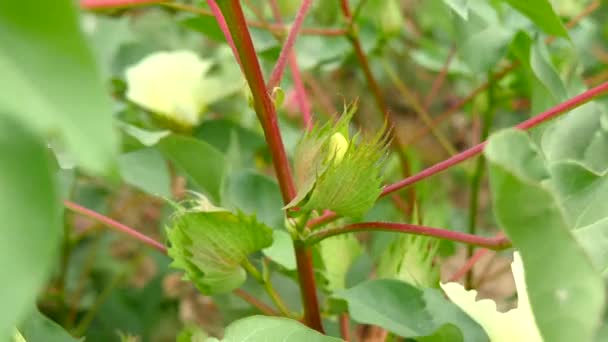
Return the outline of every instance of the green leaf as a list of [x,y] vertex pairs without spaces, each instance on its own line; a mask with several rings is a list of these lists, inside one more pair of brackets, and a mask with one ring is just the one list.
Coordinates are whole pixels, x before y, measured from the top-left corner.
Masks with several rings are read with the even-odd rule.
[[[507,44],[512,38],[512,32],[506,29],[499,24],[492,24],[484,29],[474,33],[469,36],[460,49],[460,52],[467,63],[473,71],[484,72],[490,70],[501,60],[507,50]],[[485,51],[480,54],[479,51]]]
[[0,54],[0,74],[5,85],[0,93],[0,107],[3,115],[13,115],[42,133],[59,133],[80,164],[89,171],[108,173],[113,169],[117,152],[117,140],[112,125],[112,104],[97,70],[95,61],[80,30],[80,25],[75,2],[68,0],[58,0],[53,2],[23,1],[1,1],[0,6],[0,40],[5,47]]
[[273,230],[273,242],[271,246],[263,250],[264,255],[288,270],[295,270],[297,266],[294,251],[293,243],[290,235],[286,232],[282,230]]
[[351,318],[360,323],[378,325],[396,334],[410,338],[428,336],[439,334],[438,329],[445,330],[448,324],[458,327],[463,335],[462,341],[488,341],[487,336],[480,326],[476,323],[455,305],[448,301],[438,289],[419,289],[401,281],[389,279],[381,279],[364,282],[352,288],[335,293],[335,297],[343,299],[347,301]]
[[[231,323],[225,330],[224,337],[221,341],[226,342],[238,342],[242,341],[253,342],[281,341],[298,342],[338,342],[342,341],[341,339],[324,335],[303,325],[297,321],[285,318],[260,316],[251,316]],[[207,340],[208,342],[219,341],[216,339],[212,338]]]
[[20,123],[10,117],[0,115],[0,201],[0,216],[2,220],[0,227],[0,265],[4,279],[11,282],[0,288],[0,302],[2,306],[0,313],[0,339],[4,340],[11,334],[17,322],[33,304],[39,291],[44,284],[54,262],[62,230],[62,208],[55,182],[55,172],[49,151],[37,137]]
[[27,342],[45,341],[46,342],[75,342],[84,340],[82,339],[77,339],[73,337],[62,327],[42,314],[36,309],[25,321],[20,324],[19,331],[23,336]]
[[[526,133],[514,130],[508,130],[495,135],[491,138],[484,152],[490,163],[490,180],[493,197],[494,210],[497,220],[521,254],[525,271],[525,277],[530,303],[539,329],[544,339],[550,341],[592,340],[596,329],[599,325],[604,303],[604,287],[600,276],[593,267],[589,258],[575,239],[556,197],[545,184],[550,175],[539,152],[532,144]],[[568,274],[564,277],[564,270],[568,270]]]
[[200,211],[184,211],[177,213],[170,225],[168,236],[171,246],[168,253],[174,260],[172,266],[184,270],[188,278],[205,294],[224,293],[239,287],[246,280],[246,273],[240,264],[246,261],[248,255],[272,245],[272,229],[256,221],[255,217],[221,211],[204,212]]
[[167,164],[160,153],[155,148],[146,148],[121,155],[119,159],[119,168],[124,181],[150,194],[167,198],[171,198],[171,182]]
[[468,4],[468,0],[443,0],[443,2],[451,8],[456,13],[465,20],[468,20],[469,8]]
[[322,274],[326,281],[325,288],[331,292],[337,291],[345,288],[345,284],[346,276],[351,266],[356,259],[362,252],[362,248],[359,242],[353,234],[345,234],[336,236],[323,240],[317,245],[323,262],[323,269]]
[[392,278],[401,280],[413,286],[420,287],[436,287],[439,282],[439,267],[433,262],[438,250],[439,244],[437,241],[428,237],[412,235],[399,235],[388,247],[381,256],[377,269],[377,274],[378,278]]
[[186,173],[191,180],[211,197],[217,203],[221,197],[221,191],[225,174],[226,168],[225,162],[223,154],[205,142],[189,137],[178,135],[173,135],[161,140],[158,146],[161,152],[169,159],[174,162],[176,166]]
[[233,209],[238,209],[244,212],[255,214],[258,219],[265,224],[275,229],[277,229],[283,226],[284,216],[281,209],[283,205],[280,191],[276,182],[268,177],[248,170],[244,170],[233,174],[229,176],[226,182],[226,188],[223,195],[223,205],[228,208]]
[[568,37],[567,31],[558,15],[555,13],[549,0],[503,0],[506,2],[512,6],[512,7],[526,16],[533,22],[548,34],[563,37]]

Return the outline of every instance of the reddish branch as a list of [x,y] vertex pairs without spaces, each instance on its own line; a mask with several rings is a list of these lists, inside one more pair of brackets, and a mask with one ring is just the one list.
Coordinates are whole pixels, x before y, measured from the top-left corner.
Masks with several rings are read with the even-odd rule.
[[350,336],[350,321],[348,313],[344,313],[339,316],[340,331],[342,338],[345,342],[349,342],[351,341]]
[[490,251],[484,248],[485,249],[480,249],[475,252],[458,271],[453,274],[449,279],[450,282],[458,281],[459,279],[468,274],[473,268],[478,261]]
[[[242,9],[238,0],[222,0],[219,5],[237,49],[242,64],[242,68],[252,93],[256,113],[264,131],[265,136],[272,158],[275,171],[279,184],[283,200],[286,205],[297,195],[291,174],[290,168],[278,125],[276,110],[267,91],[266,86]],[[316,290],[311,251],[308,247],[298,241],[294,241],[294,247],[298,269],[299,280],[304,310],[304,321],[311,328],[323,332]]]
[[[278,85],[282,77],[284,70],[287,65],[289,58],[292,54],[293,47],[302,24],[307,12],[313,0],[303,0],[283,46],[277,61],[270,76],[267,86],[268,89],[272,89]],[[280,20],[280,13],[276,12],[275,16],[277,20]]]
[[324,239],[338,235],[363,231],[385,231],[427,236],[447,240],[463,243],[495,250],[508,249],[511,245],[510,241],[504,236],[487,238],[460,232],[444,229],[403,223],[383,222],[363,222],[346,225],[338,228],[329,228],[316,231],[310,234],[305,241],[309,244],[314,244],[319,242]]
[[[447,159],[421,171],[414,175],[392,184],[385,186],[380,196],[383,197],[443,171],[457,164],[477,155],[482,152],[487,142],[485,141],[481,143]],[[539,114],[532,118],[521,123],[514,127],[524,130],[531,128],[582,105],[591,100],[602,95],[608,91],[608,81],[598,86],[588,90]],[[321,216],[314,219],[309,222],[308,227],[314,227],[323,224],[337,217],[335,213],[331,212],[326,212]]]
[[249,303],[253,306],[257,308],[266,315],[273,316],[280,316],[280,314],[276,311],[267,305],[245,291],[241,289],[233,290],[233,293]]
[[167,248],[161,243],[143,234],[132,228],[96,212],[67,200],[64,203],[65,207],[75,212],[93,219],[117,231],[128,235],[135,239],[140,241],[149,246],[165,254],[167,253]]

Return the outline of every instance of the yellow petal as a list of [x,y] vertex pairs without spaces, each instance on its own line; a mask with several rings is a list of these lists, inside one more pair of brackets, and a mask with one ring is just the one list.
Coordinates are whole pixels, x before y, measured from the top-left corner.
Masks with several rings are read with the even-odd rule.
[[157,52],[146,57],[138,63],[127,69],[126,76],[128,89],[126,95],[129,100],[147,109],[178,123],[189,127],[197,124],[200,118],[200,114],[206,105],[201,89],[204,75],[213,63],[200,59],[193,51],[183,50],[170,52]]

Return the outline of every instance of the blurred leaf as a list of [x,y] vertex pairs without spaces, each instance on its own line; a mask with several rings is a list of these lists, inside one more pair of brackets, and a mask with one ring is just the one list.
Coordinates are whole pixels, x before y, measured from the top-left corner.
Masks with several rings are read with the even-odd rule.
[[2,306],[0,313],[0,339],[4,340],[11,336],[15,325],[32,305],[45,282],[54,262],[62,231],[62,208],[55,182],[55,171],[51,162],[50,152],[35,135],[9,116],[0,115],[0,201],[0,216],[2,220],[0,227],[0,266],[3,278],[11,282],[0,288],[0,302]]
[[[556,198],[544,184],[550,175],[539,152],[532,144],[526,133],[514,130],[508,130],[492,136],[484,152],[490,163],[490,178],[495,214],[500,225],[511,239],[514,245],[521,253],[530,303],[539,329],[544,339],[550,341],[591,340],[599,323],[604,304],[604,286],[601,278],[571,232],[562,210]],[[568,277],[564,276],[563,270],[568,270]]]
[[255,214],[259,220],[274,229],[280,229],[283,225],[284,215],[281,209],[283,205],[282,198],[277,183],[269,177],[251,171],[243,170],[230,175],[226,181],[226,187],[223,196],[223,205],[230,209],[238,209],[244,212]]
[[503,0],[514,8],[526,16],[547,33],[553,35],[563,37],[568,37],[567,31],[558,15],[555,13],[549,0]]
[[89,41],[92,48],[96,55],[97,62],[105,77],[108,78],[117,72],[114,67],[115,60],[120,48],[125,44],[135,41],[135,37],[130,29],[129,22],[130,18],[126,16],[120,18],[104,17],[91,14],[83,15],[83,29]]
[[38,341],[51,342],[73,342],[82,341],[85,339],[77,339],[73,337],[62,327],[42,314],[36,308],[25,321],[20,324],[19,330],[27,342],[34,342]]
[[23,1],[4,1],[0,3],[0,40],[6,48],[0,54],[0,71],[5,85],[0,93],[0,107],[3,115],[13,115],[42,133],[59,133],[80,164],[90,171],[107,174],[113,169],[117,153],[117,140],[112,127],[112,105],[97,71],[95,61],[80,30],[80,26],[74,2],[70,0],[58,0],[53,2]]
[[282,230],[273,230],[273,242],[271,246],[263,250],[264,255],[265,255],[273,261],[282,266],[288,270],[295,270],[297,265],[295,257],[293,243],[290,235],[286,232]]
[[272,229],[256,221],[254,216],[237,215],[224,211],[202,212],[188,211],[178,213],[172,221],[167,234],[171,245],[169,252],[174,261],[171,266],[184,270],[187,278],[193,282],[203,294],[208,294],[228,292],[240,286],[246,278],[245,270],[240,265],[247,260],[247,255],[272,245]]
[[488,341],[488,337],[481,327],[456,306],[448,301],[438,289],[419,289],[406,283],[389,279],[367,281],[352,288],[335,293],[333,296],[347,301],[351,318],[359,323],[377,325],[401,336],[405,336],[409,338],[435,335],[439,329],[446,329],[445,325],[450,324],[459,328],[463,338],[461,341]]
[[460,52],[471,69],[478,72],[484,72],[492,69],[503,57],[507,49],[508,44],[514,34],[497,23],[491,25],[486,28],[468,36],[467,40],[460,46]]
[[[222,341],[227,342],[245,341],[250,342],[284,341],[297,342],[338,342],[343,340],[338,338],[327,336],[309,328],[297,321],[285,318],[261,316],[252,316],[234,322],[227,327]],[[209,338],[207,342],[217,341],[221,341],[214,338]]]
[[196,17],[191,17],[181,20],[180,24],[190,29],[194,30],[203,34],[210,39],[219,42],[225,43],[226,41],[224,35],[216,21],[215,17],[211,16],[194,16]]
[[152,195],[168,198],[172,197],[171,188],[171,181],[169,172],[166,161],[163,159],[161,154],[154,148],[146,148],[121,155],[119,159],[119,168],[124,181]]
[[356,259],[362,252],[362,248],[359,242],[353,234],[344,234],[325,239],[318,244],[318,248],[323,262],[323,269],[322,274],[327,282],[325,286],[328,291],[333,292],[345,288],[346,276],[351,266]]
[[226,168],[225,162],[223,154],[205,142],[189,137],[178,135],[172,135],[160,141],[158,146],[161,152],[189,177],[194,183],[208,194],[215,202],[219,202],[221,194]]
[[469,9],[468,4],[468,0],[443,0],[444,4],[445,3],[461,17],[465,20],[468,20]]

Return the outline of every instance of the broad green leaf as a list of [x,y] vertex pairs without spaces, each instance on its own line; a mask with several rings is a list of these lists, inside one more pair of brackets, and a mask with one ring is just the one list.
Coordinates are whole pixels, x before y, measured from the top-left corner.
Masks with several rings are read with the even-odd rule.
[[273,242],[271,246],[263,250],[264,255],[288,270],[295,270],[297,266],[294,251],[293,243],[290,235],[285,231],[276,229],[278,230],[273,230]]
[[338,235],[324,240],[317,245],[319,250],[320,255],[323,262],[323,268],[322,275],[326,281],[325,288],[331,292],[337,291],[345,288],[345,284],[346,276],[351,266],[356,259],[362,252],[362,248],[359,242],[353,234]]
[[173,135],[162,139],[158,146],[161,152],[189,177],[194,183],[208,194],[215,202],[219,202],[226,169],[224,157],[220,152],[205,142],[189,137],[177,135]]
[[162,157],[160,153],[155,148],[146,148],[121,155],[119,159],[119,168],[124,181],[150,194],[167,198],[171,198],[171,180],[166,161]]
[[507,342],[514,341],[541,342],[542,340],[533,316],[528,299],[527,290],[525,284],[523,267],[520,255],[516,252],[514,255],[514,261],[511,266],[517,291],[518,301],[517,308],[512,309],[504,313],[497,310],[496,303],[490,299],[477,300],[477,290],[467,290],[459,283],[449,283],[441,284],[441,287],[451,300],[482,326],[493,342]]
[[21,123],[8,116],[0,115],[0,216],[2,220],[0,227],[0,264],[6,284],[0,288],[0,302],[3,306],[0,310],[0,339],[5,340],[11,335],[16,324],[31,307],[45,281],[54,262],[62,231],[62,208],[55,182],[55,173],[50,152],[40,140]]
[[443,0],[443,2],[447,5],[456,13],[465,20],[468,20],[469,8],[468,4],[468,0]]
[[561,102],[567,100],[567,92],[563,83],[555,67],[551,61],[546,45],[542,40],[537,39],[537,41],[531,46],[530,55],[530,66],[535,75],[542,84],[547,88],[554,98],[556,102]]
[[46,342],[72,342],[83,341],[83,339],[78,339],[71,336],[64,328],[45,316],[36,309],[31,313],[29,317],[19,325],[19,331],[27,342],[45,341]]
[[[601,277],[592,265],[590,260],[576,240],[571,230],[556,197],[544,183],[550,176],[538,150],[533,145],[525,132],[510,130],[495,135],[491,138],[484,152],[490,163],[490,180],[493,196],[494,212],[499,223],[521,254],[525,271],[526,285],[532,310],[542,337],[548,341],[569,341],[576,340],[587,341],[592,339],[599,324],[604,304],[604,288]],[[564,277],[564,270],[568,270],[568,274]]]
[[59,134],[83,168],[95,172],[103,172],[107,174],[113,169],[117,152],[117,140],[112,125],[112,104],[96,68],[96,63],[81,31],[74,0],[45,1],[4,1],[0,2],[0,40],[5,48],[0,53],[0,71],[4,86],[0,94],[0,109],[3,116],[10,115],[16,117],[43,134]]
[[[307,327],[299,322],[291,319],[275,317],[259,316],[251,316],[232,323],[226,328],[222,342],[240,342],[244,341],[251,342],[283,341],[296,342],[338,342],[342,341],[341,339],[324,335]],[[220,341],[214,338],[208,338],[207,342]]]
[[558,15],[555,13],[549,0],[503,0],[514,8],[529,18],[533,22],[548,34],[563,37],[568,37],[567,31]]
[[[480,31],[470,35],[466,41],[462,45],[460,52],[471,69],[480,72],[485,72],[492,69],[502,58],[507,50],[508,43],[512,38],[512,32],[504,28],[499,24],[493,24]],[[483,50],[483,54],[478,52]]]
[[353,320],[360,323],[377,325],[401,336],[405,336],[409,338],[434,335],[439,329],[446,329],[445,325],[453,325],[459,328],[463,337],[462,341],[489,341],[482,328],[456,306],[448,301],[438,289],[419,289],[401,281],[389,279],[381,279],[364,282],[352,288],[335,293],[335,297],[345,300],[348,304],[349,312]]
[[130,18],[124,16],[120,18],[116,18],[91,14],[87,14],[82,17],[83,29],[94,52],[100,69],[103,73],[105,77],[109,78],[113,75],[118,75],[120,70],[115,67],[115,60],[121,47],[124,45],[134,41],[135,37],[129,26]]
[[415,287],[436,287],[439,281],[439,269],[434,263],[434,259],[437,253],[439,245],[437,240],[422,236],[410,235],[400,235],[385,250],[380,259],[377,269],[377,274],[378,278],[392,278],[401,280]]
[[217,209],[219,211],[182,211],[177,213],[171,223],[167,234],[171,245],[169,252],[174,261],[172,266],[184,270],[188,278],[205,294],[224,293],[239,287],[246,280],[246,273],[240,264],[246,261],[248,255],[272,245],[272,230],[256,220],[254,216],[247,216],[243,214],[235,214]]
[[252,171],[245,170],[230,175],[226,181],[226,186],[223,196],[223,205],[230,209],[238,209],[244,212],[255,214],[258,219],[265,224],[275,229],[277,229],[283,226],[284,216],[281,209],[283,205],[280,191],[276,182],[268,177]]

